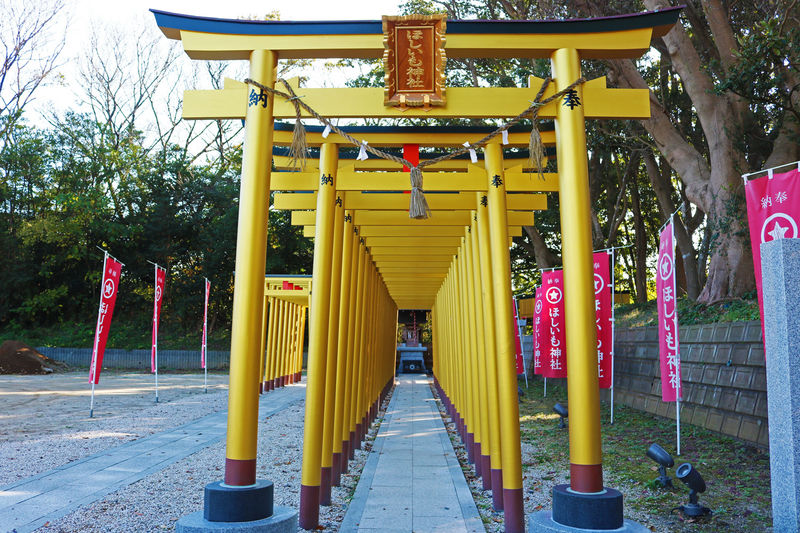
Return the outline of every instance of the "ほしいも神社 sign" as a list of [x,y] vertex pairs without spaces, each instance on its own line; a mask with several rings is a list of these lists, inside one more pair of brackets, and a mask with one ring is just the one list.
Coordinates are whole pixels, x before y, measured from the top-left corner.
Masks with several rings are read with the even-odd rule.
[[418,16],[383,16],[385,84],[384,104],[390,106],[413,107],[439,105],[445,105],[444,83],[445,75],[444,69],[446,57],[444,49],[446,21],[443,15]]

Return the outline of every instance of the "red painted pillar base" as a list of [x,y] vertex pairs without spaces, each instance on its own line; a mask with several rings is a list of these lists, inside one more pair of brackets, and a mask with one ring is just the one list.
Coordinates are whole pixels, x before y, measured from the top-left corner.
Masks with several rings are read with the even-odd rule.
[[517,489],[502,489],[503,497],[505,533],[525,533],[525,524],[523,494],[523,488]]
[[483,486],[483,490],[491,490],[492,486],[491,481],[491,470],[490,466],[491,464],[490,455],[481,455],[482,470],[483,476],[482,475]]
[[473,464],[475,463],[474,454],[474,434],[470,432],[466,432],[466,438],[465,447],[466,447],[468,463]]
[[320,487],[316,486],[311,486],[301,485],[299,516],[299,527],[308,530],[315,530],[319,524],[319,509]]
[[362,433],[362,423],[356,423],[356,430],[354,434],[353,439],[354,449],[362,449],[361,443],[362,441],[361,437]]
[[473,454],[475,459],[474,464],[475,462],[475,472],[478,477],[482,477],[482,468],[481,443],[479,442],[475,442],[473,448]]
[[495,511],[500,511],[504,509],[504,505],[502,485],[502,469],[491,469],[492,483],[492,497],[493,507]]
[[342,452],[334,452],[332,457],[331,480],[331,486],[340,486],[341,479],[342,465]]
[[332,474],[332,467],[321,467],[321,482],[319,494],[320,505],[327,506],[331,506],[331,496]]
[[256,483],[256,459],[241,460],[225,458],[225,467],[224,484],[232,486],[248,486]]
[[342,450],[340,470],[343,475],[348,473],[349,469],[349,457],[350,443],[348,439],[347,441],[343,441],[342,446]]
[[354,459],[354,452],[356,448],[356,433],[352,430],[350,433],[350,439],[348,448],[349,454],[349,459],[352,460]]

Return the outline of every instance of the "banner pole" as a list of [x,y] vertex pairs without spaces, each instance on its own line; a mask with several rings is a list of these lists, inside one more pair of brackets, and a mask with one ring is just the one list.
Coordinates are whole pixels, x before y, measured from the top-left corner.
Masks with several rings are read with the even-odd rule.
[[207,349],[207,317],[208,301],[210,289],[210,285],[207,278],[204,278],[204,289],[205,293],[204,302],[204,320],[202,342],[202,360],[204,372],[204,392],[207,393],[207,356],[208,358]]
[[677,455],[680,456],[681,454],[680,427],[680,399],[676,396],[676,435],[677,447],[676,445]]
[[512,298],[514,304],[515,312],[515,317],[517,332],[519,338],[520,346],[520,350],[522,359],[523,367],[523,374],[525,378],[526,386],[526,390],[529,387],[526,367],[524,357],[524,351],[522,345],[522,331],[519,324],[519,313],[518,309],[517,298]]
[[610,400],[610,424],[613,425],[614,421],[614,370],[615,356],[614,352],[615,342],[615,248],[611,247],[611,272],[610,276],[611,280],[611,349],[610,353],[611,357],[611,377]]
[[90,413],[89,417],[93,419],[93,407],[94,401],[95,385],[94,381],[92,381],[91,386],[91,390],[90,409]]
[[95,386],[97,366],[98,333],[102,311],[103,295],[103,288],[102,284],[105,277],[106,261],[108,257],[108,252],[100,248],[104,252],[103,267],[103,274],[101,278],[100,303],[98,309],[98,314],[97,318],[92,358],[90,368],[91,395],[90,404],[90,418],[93,418],[93,410]]
[[[678,380],[677,387],[675,392],[676,396],[676,440],[677,444],[676,449],[677,455],[681,456],[680,427],[680,405],[682,389],[681,382],[681,371],[680,354],[679,348],[676,350],[677,366],[677,374]],[[679,347],[679,339],[677,308],[677,302],[676,302],[674,314],[674,319],[675,339],[676,347]],[[674,228],[674,224],[671,225],[672,241],[674,247],[675,245]],[[670,222],[674,216],[674,213],[670,218]],[[685,212],[683,216],[687,216]]]
[[543,397],[546,398],[547,390],[547,379],[548,378],[544,377],[544,393]]
[[157,312],[158,300],[157,292],[158,290],[158,266],[156,263],[152,263],[154,266],[154,297],[155,301],[154,306],[155,307],[153,317],[153,341],[154,357],[155,379],[155,403],[159,402],[158,393],[158,365],[157,330],[158,310]]

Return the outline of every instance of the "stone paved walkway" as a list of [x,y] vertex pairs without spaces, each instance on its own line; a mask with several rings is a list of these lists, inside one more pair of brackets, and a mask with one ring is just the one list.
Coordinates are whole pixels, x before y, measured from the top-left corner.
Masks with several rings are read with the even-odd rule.
[[484,528],[468,486],[432,395],[429,378],[424,375],[401,374],[381,426],[340,530],[342,532],[485,532]]
[[[133,483],[223,439],[227,429],[227,411],[223,410],[178,427],[121,445],[0,488],[0,532],[14,531],[21,533],[32,531],[46,523],[67,514],[77,508],[91,503],[110,493]],[[262,419],[305,399],[305,386],[290,386],[262,395],[258,417]]]

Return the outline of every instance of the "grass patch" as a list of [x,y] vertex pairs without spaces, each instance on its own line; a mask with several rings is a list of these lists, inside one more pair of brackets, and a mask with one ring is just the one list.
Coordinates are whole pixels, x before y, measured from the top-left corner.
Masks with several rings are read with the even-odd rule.
[[[684,297],[677,300],[679,325],[707,324],[721,322],[728,322],[760,320],[758,304],[754,293],[747,298],[731,300],[708,305],[691,301]],[[615,318],[617,327],[627,328],[657,325],[657,305],[655,300],[640,304],[634,304],[620,305],[615,308]]]
[[[675,456],[675,422],[617,404],[614,425],[609,424],[609,405],[603,404],[601,408],[603,457],[605,484],[623,491],[627,516],[650,526],[656,531],[697,532],[724,532],[763,531],[771,520],[769,455],[763,451],[735,440],[689,424],[682,424],[682,456]],[[543,398],[543,382],[536,378],[520,400],[520,413],[522,441],[532,445],[532,451],[523,455],[523,469],[557,473],[568,472],[568,430],[557,429],[558,417],[551,410],[556,401],[566,402],[567,395],[564,387],[548,383],[548,398]],[[670,514],[671,509],[688,501],[688,487],[675,478],[675,468],[667,470],[675,486],[672,491],[657,489],[653,481],[658,476],[656,463],[645,456],[646,448],[655,441],[673,455],[677,467],[680,463],[691,462],[707,482],[707,491],[700,496],[700,503],[712,509],[713,516],[693,521],[685,520],[678,513]],[[533,480],[534,484],[548,481],[548,473]]]

